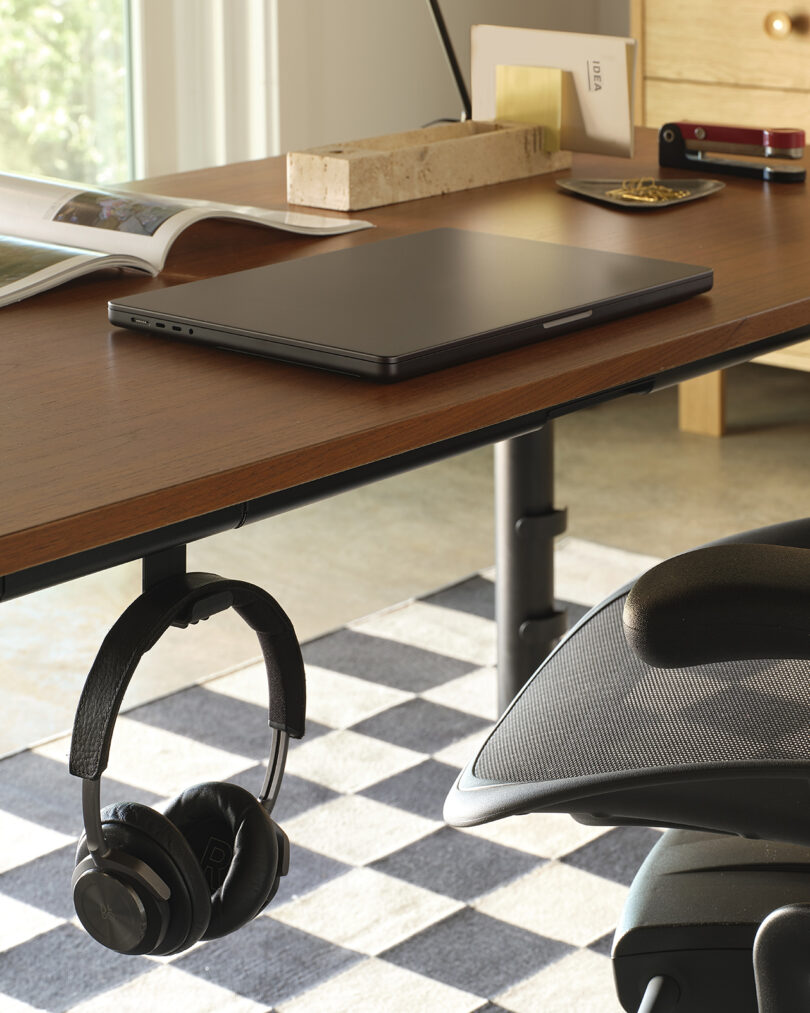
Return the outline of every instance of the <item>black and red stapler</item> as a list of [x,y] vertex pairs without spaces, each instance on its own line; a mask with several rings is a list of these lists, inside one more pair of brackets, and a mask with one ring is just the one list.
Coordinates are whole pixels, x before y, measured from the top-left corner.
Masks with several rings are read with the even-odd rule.
[[[722,173],[775,182],[803,182],[806,177],[806,168],[762,161],[745,161],[722,157],[725,154],[761,156],[765,159],[799,159],[805,154],[805,132],[798,129],[762,129],[681,121],[665,123],[659,131],[659,162],[661,166],[702,170],[711,169],[712,173]],[[713,157],[714,152],[722,156]]]

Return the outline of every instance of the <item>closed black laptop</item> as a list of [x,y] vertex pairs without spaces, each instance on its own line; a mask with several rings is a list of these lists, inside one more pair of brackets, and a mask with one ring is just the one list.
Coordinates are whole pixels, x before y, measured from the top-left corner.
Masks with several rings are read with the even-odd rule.
[[181,339],[381,380],[399,380],[689,297],[712,288],[713,274],[709,268],[654,259],[455,229],[439,229],[361,245],[114,300],[109,303],[109,319],[115,324]]

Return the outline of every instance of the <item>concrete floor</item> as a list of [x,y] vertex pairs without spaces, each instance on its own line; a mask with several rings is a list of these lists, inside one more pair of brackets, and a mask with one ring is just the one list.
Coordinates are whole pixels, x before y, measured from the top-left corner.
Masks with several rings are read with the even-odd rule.
[[[730,370],[728,388],[730,433],[721,440],[678,432],[674,389],[597,406],[556,422],[557,505],[569,508],[569,535],[653,556],[665,556],[734,531],[810,513],[810,374],[752,365]],[[257,582],[275,595],[291,616],[301,639],[309,638],[391,604],[447,584],[493,563],[492,450],[485,448],[190,546],[189,566]],[[139,590],[139,565],[130,564],[0,606],[0,680],[6,712],[0,731],[0,756],[68,729],[82,682],[105,632]],[[237,618],[224,614],[190,632],[172,630],[142,663],[127,696],[127,704],[157,696],[204,677],[240,665],[257,655],[256,641]]]
[[751,364],[727,371],[727,414],[729,433],[720,439],[678,432],[676,424],[676,393],[674,389],[614,402],[564,418],[557,424],[557,499],[569,506],[569,530],[580,538],[653,555],[667,556],[732,532],[810,514],[810,373]]

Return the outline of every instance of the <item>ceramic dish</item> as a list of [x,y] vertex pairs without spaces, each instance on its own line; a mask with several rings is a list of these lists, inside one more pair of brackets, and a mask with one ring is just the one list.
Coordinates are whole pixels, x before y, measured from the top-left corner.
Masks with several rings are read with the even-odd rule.
[[638,193],[640,180],[616,179],[556,179],[557,186],[578,196],[611,206],[634,210],[650,211],[695,200],[715,193],[724,188],[725,184],[721,181],[710,179],[655,179],[649,178],[642,181],[646,184],[665,187],[671,190],[686,191],[685,194],[665,199],[658,199],[653,202],[623,197],[609,192],[619,190],[628,185]]

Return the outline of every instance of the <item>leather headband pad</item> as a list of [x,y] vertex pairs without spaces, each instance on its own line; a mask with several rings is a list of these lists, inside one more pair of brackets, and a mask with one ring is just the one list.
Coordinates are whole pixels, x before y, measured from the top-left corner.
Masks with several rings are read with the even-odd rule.
[[297,738],[304,734],[306,697],[304,667],[299,645],[291,622],[281,606],[264,590],[254,585],[206,573],[189,573],[168,578],[142,594],[124,611],[105,637],[85,682],[74,721],[69,768],[71,773],[83,779],[98,779],[107,765],[113,729],[126,689],[142,656],[153,646],[178,616],[194,612],[194,606],[208,598],[218,597],[220,606],[231,605],[257,634],[266,665],[269,691],[269,725]]

